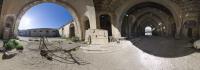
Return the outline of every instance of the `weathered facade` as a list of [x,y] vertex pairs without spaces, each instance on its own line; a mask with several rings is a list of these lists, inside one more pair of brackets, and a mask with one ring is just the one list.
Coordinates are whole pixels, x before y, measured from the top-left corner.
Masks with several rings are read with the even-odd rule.
[[132,38],[144,35],[144,30],[146,26],[150,26],[156,30],[154,32],[153,30],[153,35],[161,36],[165,37],[186,38],[193,38],[198,39],[200,35],[200,28],[199,24],[200,20],[200,1],[198,0],[17,0],[19,1],[11,0],[1,0],[3,1],[1,5],[2,6],[1,15],[0,21],[1,21],[0,31],[1,37],[5,38],[9,37],[16,36],[17,30],[18,25],[20,20],[24,13],[25,12],[30,8],[35,5],[46,2],[51,2],[56,3],[65,7],[70,10],[70,11],[74,18],[75,36],[80,37],[78,38],[84,39],[85,37],[85,33],[87,29],[104,29],[108,31],[108,36],[116,37],[116,38],[120,37],[124,36],[122,37]]
[[64,38],[76,37],[75,36],[75,25],[74,27],[75,22],[74,21],[70,21],[72,22],[65,24],[67,25],[64,25],[58,29],[59,33],[60,36]]
[[57,29],[43,28],[37,28],[35,29],[31,29],[23,30],[19,30],[18,33],[19,36],[28,37],[43,37],[41,36],[50,37],[59,37],[60,36],[58,30]]

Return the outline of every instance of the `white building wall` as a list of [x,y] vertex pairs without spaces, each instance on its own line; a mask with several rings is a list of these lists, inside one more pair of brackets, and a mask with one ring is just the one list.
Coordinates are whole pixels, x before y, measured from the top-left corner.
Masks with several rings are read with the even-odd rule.
[[69,24],[68,24],[59,29],[59,32],[60,36],[65,38],[69,38],[70,30],[69,31],[70,27],[70,24],[73,24],[71,23]]

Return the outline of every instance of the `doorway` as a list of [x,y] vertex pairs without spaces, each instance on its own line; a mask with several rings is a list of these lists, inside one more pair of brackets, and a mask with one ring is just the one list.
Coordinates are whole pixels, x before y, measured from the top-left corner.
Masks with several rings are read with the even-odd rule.
[[111,23],[111,19],[109,15],[101,15],[100,18],[100,28],[103,29],[108,30],[108,36],[112,36],[112,32]]

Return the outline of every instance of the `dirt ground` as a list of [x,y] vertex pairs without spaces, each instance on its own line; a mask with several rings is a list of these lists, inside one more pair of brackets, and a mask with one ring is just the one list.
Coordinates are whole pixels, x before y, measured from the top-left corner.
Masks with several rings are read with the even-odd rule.
[[[158,37],[146,38],[142,37],[140,38],[132,39],[132,42],[128,41],[121,41],[120,44],[114,43],[112,43],[113,46],[104,45],[105,49],[107,47],[112,47],[112,49],[108,49],[113,52],[97,53],[101,51],[87,51],[84,49],[76,49],[78,50],[72,52],[73,57],[81,64],[74,63],[72,59],[70,58],[68,53],[62,52],[53,52],[57,55],[59,55],[63,57],[66,57],[67,61],[65,61],[57,57],[54,57],[54,58],[62,61],[53,60],[53,61],[48,60],[45,58],[40,56],[40,53],[38,49],[38,42],[22,42],[25,46],[23,53],[21,53],[10,59],[2,60],[0,60],[0,70],[199,70],[200,68],[200,60],[199,62],[200,55],[198,50],[193,49],[188,41],[182,40],[177,40],[169,38],[164,38]],[[80,43],[74,43],[70,44],[66,42],[60,45],[66,48],[69,47],[84,46],[88,46]],[[98,45],[94,47],[98,48]],[[54,45],[49,45],[52,46]],[[96,53],[91,53],[94,52]]]

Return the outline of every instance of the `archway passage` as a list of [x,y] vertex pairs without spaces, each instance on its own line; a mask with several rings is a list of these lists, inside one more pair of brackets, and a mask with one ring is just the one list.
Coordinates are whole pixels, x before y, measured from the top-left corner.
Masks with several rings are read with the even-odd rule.
[[123,21],[121,28],[121,35],[124,37],[133,38],[143,36],[145,35],[145,30],[144,30],[146,26],[150,26],[154,28],[155,30],[151,33],[156,36],[169,37],[174,37],[176,29],[176,25],[175,22],[174,17],[171,12],[170,10],[163,6],[159,4],[151,2],[144,2],[146,3],[142,3],[135,5],[126,12],[124,16]]
[[[121,34],[123,37],[127,37],[134,45],[143,51],[149,54],[161,57],[179,57],[184,56],[190,54],[194,52],[194,50],[190,48],[186,48],[183,46],[191,47],[186,44],[189,44],[189,41],[185,40],[177,40],[174,38],[176,30],[176,26],[174,17],[178,17],[177,16],[173,16],[172,12],[166,7],[160,4],[151,2],[145,2],[143,3],[142,3],[135,5],[127,11],[124,15],[123,22],[121,28]],[[148,36],[151,35],[153,36]]]
[[112,36],[112,32],[111,23],[111,17],[108,15],[101,15],[100,18],[100,25],[101,29],[109,30],[108,31],[108,36]]
[[146,26],[145,29],[145,36],[152,36],[152,31],[153,31],[152,27],[148,26]]

